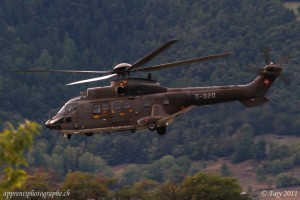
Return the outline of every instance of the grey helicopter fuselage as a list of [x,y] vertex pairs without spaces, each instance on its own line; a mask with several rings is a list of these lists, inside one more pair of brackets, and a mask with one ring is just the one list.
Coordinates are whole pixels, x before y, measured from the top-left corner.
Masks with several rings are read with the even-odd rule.
[[195,106],[201,106],[238,100],[246,106],[255,106],[269,101],[264,95],[283,69],[275,65],[267,65],[253,82],[243,85],[214,86],[210,87],[169,88],[160,86],[158,82],[148,79],[141,79],[129,78],[112,81],[110,86],[90,88],[85,92],[81,93],[81,96],[69,100],[56,115],[47,121],[45,125],[50,129],[58,131],[69,137],[74,134],[85,134],[89,136],[98,133],[107,133],[119,131],[130,131],[134,132],[141,129],[148,129],[152,131],[156,130],[162,136],[166,131],[166,127],[174,121],[174,119],[188,111]]
[[[267,65],[263,68],[253,69],[258,73],[258,77],[251,83],[243,85],[215,86],[207,87],[171,88],[161,87],[158,82],[151,80],[151,72],[175,67],[227,57],[231,54],[227,52],[155,65],[143,66],[178,41],[174,39],[166,42],[131,64],[125,63],[121,63],[115,66],[113,70],[103,71],[94,71],[67,69],[21,69],[16,72],[53,73],[82,73],[103,74],[99,77],[91,78],[78,81],[67,84],[72,85],[104,80],[110,78],[117,76],[123,78],[112,82],[110,86],[103,87],[89,88],[78,97],[72,99],[67,102],[54,117],[50,118],[45,124],[47,128],[58,131],[70,139],[73,134],[84,134],[90,136],[96,133],[107,133],[119,131],[129,131],[134,132],[141,129],[148,129],[162,135],[166,133],[166,127],[178,117],[196,106],[201,106],[232,101],[239,101],[244,105],[249,107],[259,105],[269,101],[265,94],[275,80],[280,74],[282,70],[281,65],[288,57],[283,57],[279,59],[278,64],[274,64],[271,59],[267,46],[264,50],[264,57]],[[147,79],[139,79],[129,78],[133,72],[149,72]],[[287,77],[281,76],[282,80],[287,83],[291,81]]]

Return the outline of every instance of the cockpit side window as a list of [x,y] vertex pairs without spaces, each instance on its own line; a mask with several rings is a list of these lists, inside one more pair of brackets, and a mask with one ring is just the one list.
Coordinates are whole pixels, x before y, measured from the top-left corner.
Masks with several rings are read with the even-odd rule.
[[68,113],[77,112],[77,105],[75,104],[71,104],[67,105],[67,108],[66,109]]
[[58,113],[61,114],[68,113],[77,112],[77,104],[67,104],[63,106]]

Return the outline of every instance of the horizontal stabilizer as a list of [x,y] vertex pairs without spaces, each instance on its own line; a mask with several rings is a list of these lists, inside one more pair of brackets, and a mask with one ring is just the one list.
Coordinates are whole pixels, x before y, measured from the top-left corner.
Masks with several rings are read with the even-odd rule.
[[240,101],[242,104],[248,107],[251,107],[263,104],[270,101],[267,97],[263,96],[264,97],[258,97],[249,99],[241,100]]

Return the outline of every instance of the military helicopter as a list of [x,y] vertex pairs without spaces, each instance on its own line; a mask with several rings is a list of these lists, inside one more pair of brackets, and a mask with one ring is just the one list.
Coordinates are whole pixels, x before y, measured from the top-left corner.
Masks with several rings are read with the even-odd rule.
[[225,57],[230,55],[230,53],[223,53],[163,64],[145,67],[141,67],[170,46],[177,42],[177,40],[170,40],[145,56],[132,64],[124,63],[117,64],[111,71],[89,71],[67,70],[34,69],[28,70],[19,70],[23,72],[52,72],[75,73],[83,73],[106,74],[105,76],[74,82],[66,85],[79,84],[107,79],[116,76],[120,78],[112,81],[110,86],[89,88],[83,92],[79,96],[69,100],[59,111],[56,115],[48,120],[44,125],[48,128],[59,132],[69,139],[72,135],[83,134],[90,136],[96,133],[107,133],[123,131],[129,131],[134,132],[138,130],[147,129],[151,131],[155,131],[160,135],[166,134],[166,127],[172,123],[175,119],[195,107],[233,101],[239,101],[244,105],[250,107],[259,105],[270,101],[265,95],[272,84],[282,71],[281,65],[271,63],[270,58],[266,58],[267,65],[262,69],[258,69],[258,76],[255,80],[248,84],[242,85],[237,85],[202,87],[174,88],[167,88],[162,86],[156,81],[151,79],[151,73],[149,73],[147,78],[131,78],[130,74],[140,71],[147,72],[175,67],[181,65],[188,64]]

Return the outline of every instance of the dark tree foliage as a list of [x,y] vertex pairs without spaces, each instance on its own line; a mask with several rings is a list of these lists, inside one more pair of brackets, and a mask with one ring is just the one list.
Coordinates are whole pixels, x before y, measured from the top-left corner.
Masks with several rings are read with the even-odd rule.
[[258,160],[262,160],[266,158],[266,145],[267,143],[265,139],[263,138],[258,138],[260,139],[256,142],[255,147],[256,145],[255,158]]
[[108,185],[109,187],[110,181],[105,178],[100,177],[96,177],[92,174],[77,171],[75,172],[69,172],[66,176],[64,181],[61,187],[61,191],[69,191],[70,195],[67,197],[63,197],[62,199],[94,199],[104,199],[108,196],[109,190]]
[[126,186],[114,193],[114,198],[118,199],[131,199],[135,200],[140,199],[154,199],[177,200],[203,200],[201,199],[214,200],[218,199],[227,200],[250,200],[250,197],[247,195],[241,194],[242,190],[236,179],[227,177],[223,177],[218,175],[212,174],[198,173],[193,176],[189,176],[184,179],[181,183],[177,184],[170,182],[160,185],[155,182],[151,180],[144,180],[137,182],[131,186]]
[[281,188],[295,186],[299,186],[300,184],[300,182],[299,178],[295,177],[285,174],[279,174],[276,178],[276,186],[279,188]]
[[247,196],[241,195],[242,190],[238,183],[236,179],[228,177],[222,177],[218,175],[198,173],[191,177],[187,177],[183,182],[181,186],[182,188],[181,195],[182,193],[182,199],[189,200],[196,199],[198,200],[203,199],[212,200],[216,199],[231,200],[247,200],[251,199]]

